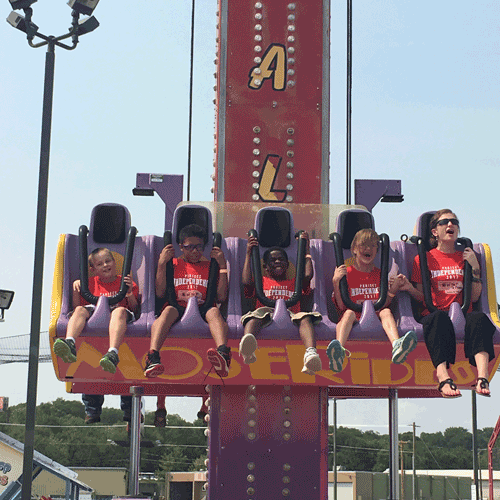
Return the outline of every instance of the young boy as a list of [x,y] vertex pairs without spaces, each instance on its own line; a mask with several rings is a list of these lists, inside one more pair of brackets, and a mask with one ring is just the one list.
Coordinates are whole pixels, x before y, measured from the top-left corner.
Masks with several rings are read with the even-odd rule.
[[[295,278],[287,279],[287,273],[289,262],[285,250],[279,247],[272,247],[263,254],[263,266],[268,275],[262,277],[264,294],[270,299],[289,298],[293,295],[295,287]],[[322,316],[316,312],[300,312],[301,305],[300,301],[289,309],[290,316],[293,323],[298,325],[300,337],[306,348],[302,372],[312,375],[321,369],[321,360],[317,352],[313,325],[321,322]],[[257,347],[256,337],[262,328],[272,323],[273,308],[265,307],[257,300],[257,309],[242,316],[241,321],[244,326],[244,333],[239,346],[239,352],[245,364],[249,364],[256,361],[255,351]],[[242,273],[245,297],[255,297],[255,287],[250,265],[252,248],[259,245],[258,240],[252,236],[248,237],[246,256]],[[300,238],[306,239],[305,271],[302,286],[302,292],[303,296],[311,293],[310,282],[313,276],[313,267],[309,247],[309,238],[307,232],[302,232]]]
[[[327,353],[331,370],[337,373],[342,371],[346,351],[344,347],[355,321],[359,321],[361,313],[347,309],[341,298],[339,284],[341,279],[346,275],[351,301],[360,304],[367,300],[377,301],[379,294],[381,277],[379,268],[375,267],[374,262],[379,246],[379,236],[373,229],[362,229],[355,234],[351,246],[351,252],[354,257],[354,264],[348,267],[343,265],[336,268],[332,279],[333,285],[333,300],[341,314],[341,318],[337,325],[337,339],[331,341],[327,349]],[[403,275],[399,275],[389,281],[389,289],[386,303],[378,314],[385,332],[392,344],[392,363],[399,364],[404,362],[407,356],[417,345],[416,333],[412,330],[408,331],[400,340],[394,317],[389,307],[391,301],[403,283]]]
[[[110,348],[100,361],[100,366],[106,371],[114,374],[119,361],[118,350],[123,341],[127,327],[127,323],[134,321],[139,308],[139,290],[137,284],[133,282],[130,274],[123,279],[128,287],[125,298],[116,305],[111,306],[111,314],[109,326]],[[93,313],[96,306],[90,304],[83,299],[80,294],[80,280],[75,280],[73,284],[73,294],[72,303],[74,310],[69,320],[65,339],[57,339],[54,343],[53,349],[55,354],[60,357],[67,363],[72,363],[76,361],[76,354],[75,341],[83,330],[87,321]],[[106,248],[98,248],[92,251],[88,259],[89,264],[95,275],[89,279],[89,291],[95,296],[112,296],[119,292],[122,277],[116,273],[116,262],[110,250]]]
[[[180,232],[179,237],[182,255],[179,259],[174,257],[175,251],[172,244],[166,245],[160,254],[156,277],[156,296],[161,299],[165,299],[166,287],[166,267],[168,262],[173,260],[174,270],[174,284],[177,301],[180,306],[186,307],[190,297],[196,297],[200,306],[206,300],[210,262],[203,254],[206,237],[205,230],[196,224],[191,224],[183,228]],[[166,301],[160,314],[152,326],[150,348],[147,357],[144,375],[149,378],[156,377],[164,372],[164,367],[161,363],[159,352],[173,324],[180,318],[178,310]],[[230,348],[226,345],[228,327],[218,307],[214,304],[207,312],[205,318],[217,348],[210,348],[207,352],[207,357],[214,367],[216,373],[222,377],[227,377],[231,358]],[[226,261],[222,250],[218,247],[213,247],[209,256],[217,261],[219,268],[216,302],[220,303],[226,301],[228,290],[228,273]]]

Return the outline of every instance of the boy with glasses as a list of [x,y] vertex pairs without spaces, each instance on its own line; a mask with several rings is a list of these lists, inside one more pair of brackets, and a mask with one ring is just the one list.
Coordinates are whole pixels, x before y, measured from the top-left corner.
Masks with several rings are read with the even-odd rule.
[[[174,271],[174,283],[176,296],[179,306],[186,307],[190,297],[196,297],[199,306],[205,302],[207,292],[210,262],[202,253],[205,247],[206,233],[203,228],[194,223],[183,228],[179,234],[180,248],[183,255],[179,258],[175,258],[175,251],[172,244],[165,246],[160,254],[156,276],[156,296],[160,299],[165,299],[167,283],[166,278],[166,268],[168,262],[173,261]],[[161,312],[152,325],[150,351],[148,352],[144,374],[149,378],[156,377],[164,372],[164,367],[161,363],[159,352],[171,328],[180,318],[180,312],[172,305],[165,301]],[[214,304],[208,310],[204,318],[207,323],[216,345],[216,349],[212,348],[207,351],[207,356],[219,376],[227,378],[231,359],[230,347],[226,346],[228,327],[218,307]],[[228,274],[226,261],[222,250],[218,247],[213,247],[209,257],[215,259],[219,266],[216,303],[221,303],[227,299],[228,287]]]

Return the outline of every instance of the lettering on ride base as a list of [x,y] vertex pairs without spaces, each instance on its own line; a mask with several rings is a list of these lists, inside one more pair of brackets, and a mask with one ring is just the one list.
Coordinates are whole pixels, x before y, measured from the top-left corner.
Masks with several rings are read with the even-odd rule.
[[272,89],[278,91],[284,91],[286,87],[287,60],[285,47],[280,44],[270,44],[264,54],[261,62],[258,66],[254,66],[249,73],[249,81],[248,86],[250,89],[257,90],[262,87],[265,80],[272,79]]
[[260,197],[262,201],[273,202],[284,202],[287,194],[287,190],[277,190],[273,188],[278,174],[282,159],[279,155],[272,154],[268,154],[264,162],[259,181],[259,188],[257,189],[257,193]]
[[257,361],[249,365],[252,378],[255,380],[263,379],[264,380],[289,380],[289,376],[286,374],[278,374],[272,373],[271,363],[286,363],[288,367],[288,358],[285,354],[285,349],[281,347],[260,347],[258,351]]

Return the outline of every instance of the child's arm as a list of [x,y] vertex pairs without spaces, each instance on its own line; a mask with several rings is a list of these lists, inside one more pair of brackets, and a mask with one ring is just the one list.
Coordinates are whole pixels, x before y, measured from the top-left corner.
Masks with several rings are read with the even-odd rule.
[[243,285],[250,286],[248,285],[253,285],[254,281],[251,269],[251,258],[252,248],[259,245],[257,238],[253,236],[249,236],[247,243],[246,254],[243,268],[242,273],[242,281]]
[[341,279],[345,276],[347,276],[347,268],[345,264],[336,268],[334,274],[332,278],[332,282],[334,291],[334,299],[337,306],[340,312],[344,312],[347,308],[343,302],[341,297],[340,288],[339,284]]
[[401,283],[398,289],[399,290],[408,292],[415,300],[423,304],[424,302],[423,287],[421,283],[416,283],[412,284],[405,275],[399,275],[396,277],[401,279]]
[[77,306],[81,305],[80,297],[81,299],[80,291],[81,289],[80,280],[76,280],[73,282],[72,293],[72,310],[74,310]]
[[134,287],[134,283],[130,274],[124,278],[124,282],[127,284],[128,288],[126,295],[126,298],[129,311],[130,309],[135,315],[138,311],[138,304],[139,306],[138,298],[133,292]]
[[170,245],[165,246],[160,254],[156,276],[155,285],[155,293],[158,298],[164,298],[166,291],[166,267],[168,262],[170,262],[175,255],[175,250],[172,244],[168,244]]
[[224,255],[222,251],[219,247],[213,247],[211,252],[210,257],[215,259],[219,266],[219,275],[217,289],[217,302],[222,303],[227,299],[228,291],[228,277],[227,264]]

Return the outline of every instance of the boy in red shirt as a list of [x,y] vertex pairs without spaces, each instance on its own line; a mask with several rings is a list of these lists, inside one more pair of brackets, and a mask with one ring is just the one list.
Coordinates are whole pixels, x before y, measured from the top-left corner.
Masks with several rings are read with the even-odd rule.
[[[285,250],[279,247],[272,247],[263,254],[263,267],[269,276],[262,276],[263,291],[268,298],[275,300],[280,298],[287,300],[293,295],[295,287],[295,278],[287,280],[287,273],[289,262]],[[301,305],[300,301],[289,309],[290,316],[293,323],[299,327],[299,335],[306,348],[302,372],[312,375],[321,369],[321,360],[316,350],[314,330],[314,324],[320,323],[322,316],[317,312],[300,312]],[[267,326],[272,322],[273,308],[263,306],[257,299],[257,308],[241,317],[241,321],[244,326],[244,333],[239,346],[239,352],[245,364],[256,362],[255,352],[257,348],[256,337],[263,327]],[[251,269],[251,256],[252,248],[259,245],[258,241],[254,236],[249,236],[247,246],[246,256],[242,273],[245,297],[255,297],[255,287]],[[311,293],[310,282],[313,276],[313,268],[311,256],[309,252],[309,238],[307,232],[302,232],[300,238],[306,239],[306,253],[304,279],[302,285],[302,292],[303,296]]]
[[[110,348],[100,361],[100,365],[106,372],[116,373],[116,367],[119,361],[118,350],[123,341],[127,327],[127,323],[134,321],[139,308],[139,290],[137,284],[132,281],[131,274],[123,278],[128,287],[125,298],[116,305],[111,306],[111,314],[109,326]],[[65,339],[57,339],[54,343],[53,349],[55,354],[63,359],[64,363],[72,363],[76,361],[76,354],[75,341],[83,330],[87,321],[93,313],[96,306],[90,304],[80,296],[80,280],[75,280],[73,284],[73,293],[72,304],[74,309],[69,320]],[[106,248],[96,248],[89,256],[89,265],[96,275],[89,278],[89,292],[95,296],[112,296],[119,292],[122,278],[116,271],[116,262],[110,250]]]
[[[183,228],[179,233],[180,248],[183,255],[179,258],[174,258],[175,252],[172,244],[165,246],[160,255],[156,277],[156,296],[164,299],[166,291],[166,266],[169,261],[173,260],[174,270],[174,283],[177,301],[180,306],[186,307],[190,297],[196,297],[200,306],[206,300],[210,262],[202,253],[205,246],[206,234],[203,228],[193,223]],[[149,378],[156,377],[164,372],[164,367],[161,363],[159,351],[169,332],[174,323],[180,319],[179,311],[166,301],[159,317],[155,320],[152,326],[150,348],[147,357],[144,375]],[[230,348],[226,345],[228,327],[218,307],[214,303],[206,313],[205,318],[217,347],[207,350],[207,356],[215,370],[221,377],[227,377],[231,358]],[[216,302],[220,303],[226,301],[228,290],[228,276],[227,264],[222,250],[218,247],[213,247],[209,256],[217,261],[219,268]]]
[[[342,278],[346,275],[351,301],[360,304],[367,300],[376,301],[379,296],[381,272],[374,264],[379,245],[379,236],[373,229],[362,229],[355,234],[351,246],[351,252],[354,257],[354,263],[350,266],[343,265],[336,268],[332,279],[333,287],[333,294],[332,298],[341,316],[337,324],[336,339],[331,341],[326,351],[330,362],[330,369],[337,373],[342,371],[346,351],[344,346],[355,322],[359,321],[361,313],[347,309],[341,298],[339,284]],[[378,313],[383,328],[393,347],[392,352],[392,363],[401,364],[406,360],[407,356],[417,345],[417,335],[412,329],[401,338],[399,337],[395,320],[389,306],[392,299],[403,284],[403,276],[399,275],[389,281],[389,289],[386,303]]]

